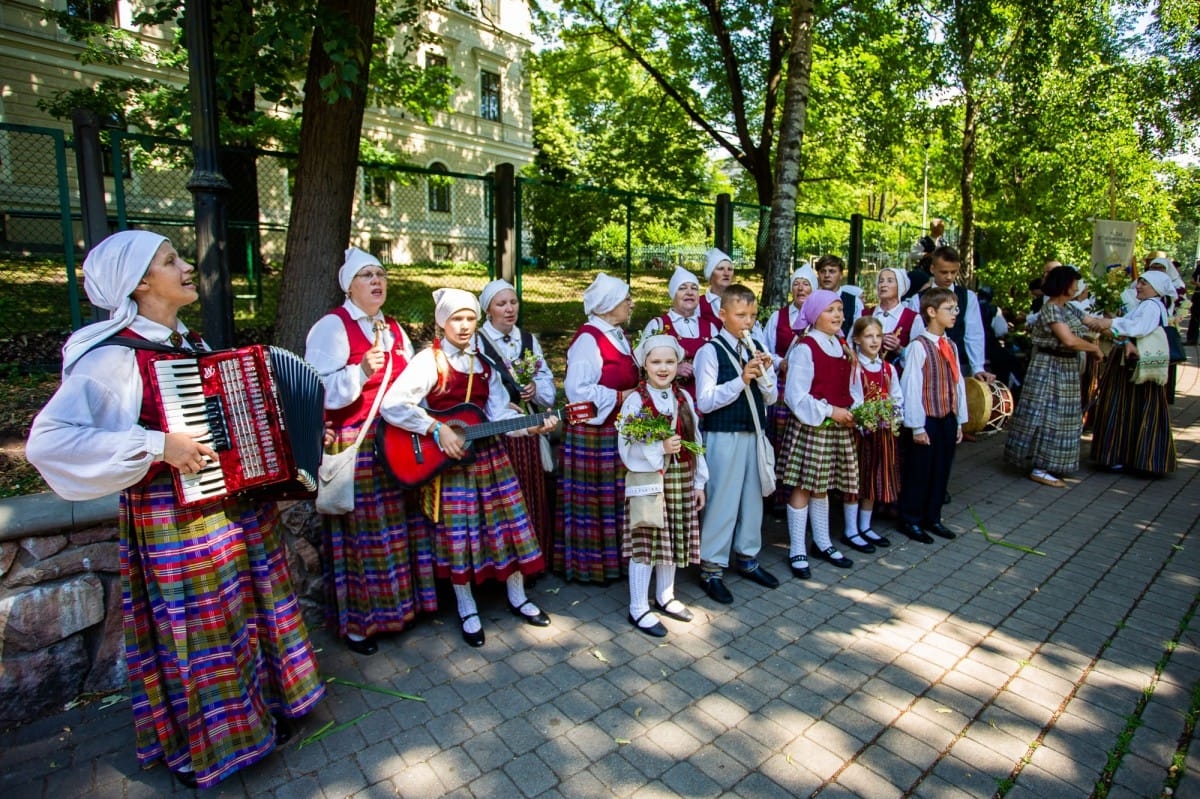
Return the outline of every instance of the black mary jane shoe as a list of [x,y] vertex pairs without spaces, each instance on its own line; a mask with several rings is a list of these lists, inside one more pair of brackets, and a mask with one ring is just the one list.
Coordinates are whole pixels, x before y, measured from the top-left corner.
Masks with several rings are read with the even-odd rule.
[[538,607],[527,599],[521,606],[514,606],[509,602],[510,612],[515,616],[523,620],[529,625],[539,627],[548,627],[551,623],[550,617],[543,611],[539,608],[536,615],[528,615],[522,611],[527,606]]
[[872,529],[868,528],[868,530],[862,532],[861,535],[867,541],[877,547],[890,547],[891,543],[888,538],[877,533]]
[[933,538],[918,526],[909,522],[900,522],[897,529],[904,535],[911,540],[925,544],[933,544]]
[[[670,618],[683,622],[691,622],[694,618],[694,614],[677,599],[673,599],[669,602],[665,604],[661,603],[656,598],[654,605],[658,612]],[[673,602],[678,602],[682,610],[677,612],[667,609]]]
[[[794,577],[804,580],[811,579],[811,570],[808,564],[807,556],[799,555],[790,557],[789,562],[790,568]],[[796,563],[803,563],[803,566],[797,566]]]
[[195,790],[198,788],[198,784],[196,775],[194,771],[172,771],[171,773],[177,782],[186,789]]
[[853,561],[847,558],[839,552],[836,547],[831,546],[821,551],[821,556],[830,564],[838,568],[847,569],[853,567]]
[[924,529],[928,532],[947,540],[952,540],[956,538],[956,534],[943,525],[940,521],[929,525],[924,525]]
[[631,612],[628,616],[628,620],[638,631],[650,636],[660,638],[666,636],[668,631],[660,621],[656,621],[653,625],[646,627],[640,624],[641,620],[652,613],[652,610],[648,610],[635,619]]
[[374,638],[370,637],[360,640],[356,640],[345,636],[344,642],[351,651],[361,655],[368,656],[374,654],[378,651],[378,645]]
[[863,543],[856,543],[853,538],[843,537],[843,542],[849,547],[859,552],[866,554],[873,554],[876,550],[875,545],[864,538],[861,539]]
[[464,625],[461,631],[463,640],[470,646],[475,648],[482,647],[485,642],[485,635],[482,626],[477,632],[467,632],[465,628],[465,623],[472,618],[479,618],[479,613],[471,613],[466,616],[460,618],[460,622]]

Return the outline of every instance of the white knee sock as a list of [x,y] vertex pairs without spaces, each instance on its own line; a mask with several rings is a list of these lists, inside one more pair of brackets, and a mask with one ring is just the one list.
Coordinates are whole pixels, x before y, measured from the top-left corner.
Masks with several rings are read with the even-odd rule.
[[817,498],[810,498],[810,521],[812,526],[814,545],[823,552],[833,546],[829,531],[829,502],[828,497]]
[[859,536],[858,520],[859,512],[859,507],[858,503],[850,503],[848,502],[844,504],[844,520],[845,524],[844,535],[847,539],[855,540],[855,542],[860,544],[865,543]]
[[[453,587],[458,606],[458,612],[460,619],[469,615],[477,613],[477,607],[474,600],[470,584],[461,585],[455,584]],[[475,633],[482,629],[481,619],[477,615],[461,623],[463,630],[468,633]]]
[[858,514],[858,529],[863,532],[871,529],[873,512],[873,508],[869,509],[864,509],[860,503]]
[[667,607],[675,598],[674,589],[675,585],[676,567],[672,565],[656,565],[654,569],[657,600],[662,607]]
[[[651,577],[654,568],[650,565],[631,560],[629,565],[630,614],[635,621],[650,610],[648,595]],[[657,622],[657,617],[651,613],[640,620],[640,626],[651,626]]]
[[791,557],[801,556],[807,563],[806,544],[806,529],[809,512],[808,506],[797,508],[787,505],[787,518],[789,538],[789,553]]
[[535,603],[531,602],[527,596],[524,585],[523,574],[518,571],[507,578],[506,585],[508,600],[512,607],[521,608],[523,615],[536,616],[539,611]]

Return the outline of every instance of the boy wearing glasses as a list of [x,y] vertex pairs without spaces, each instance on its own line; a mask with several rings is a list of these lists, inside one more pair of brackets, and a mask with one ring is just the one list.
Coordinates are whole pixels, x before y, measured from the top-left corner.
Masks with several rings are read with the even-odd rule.
[[942,524],[941,515],[956,445],[963,437],[961,422],[967,418],[965,385],[956,344],[945,334],[955,323],[961,310],[954,292],[945,288],[931,288],[921,296],[920,308],[925,330],[911,342],[906,351],[906,366],[900,380],[904,399],[902,444],[905,453],[899,501],[899,531],[912,540],[927,544],[933,543],[930,533],[946,539],[954,539],[956,535]]

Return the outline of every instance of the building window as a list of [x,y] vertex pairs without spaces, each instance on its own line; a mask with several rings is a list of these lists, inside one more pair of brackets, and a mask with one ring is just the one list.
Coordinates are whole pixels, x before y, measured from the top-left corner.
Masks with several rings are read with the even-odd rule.
[[[451,191],[452,179],[447,176],[432,175],[427,178],[428,190],[428,207],[431,212],[449,213],[451,209]],[[444,164],[436,162],[430,165],[430,171],[446,173],[447,169]]]
[[382,264],[392,264],[392,240],[385,238],[377,238],[373,237],[369,239],[368,251],[373,256]]
[[445,55],[429,52],[425,54],[425,65],[426,69],[446,68],[449,65]]
[[501,115],[501,87],[499,74],[487,71],[481,71],[481,94],[480,115],[483,119],[493,121],[500,121]]
[[433,261],[448,261],[452,259],[453,253],[452,244],[434,242],[432,246]]
[[66,15],[83,20],[116,26],[118,25],[117,4],[114,0],[67,0],[66,7]]
[[363,194],[365,202],[378,207],[390,207],[390,176],[387,172],[376,170],[364,170],[363,179]]

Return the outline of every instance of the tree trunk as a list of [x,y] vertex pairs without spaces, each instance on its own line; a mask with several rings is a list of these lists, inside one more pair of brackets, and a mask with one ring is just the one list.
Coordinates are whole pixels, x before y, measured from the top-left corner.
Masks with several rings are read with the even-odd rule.
[[794,258],[794,235],[796,215],[796,200],[800,175],[800,158],[810,89],[813,12],[814,0],[793,0],[791,8],[790,49],[776,158],[774,183],[767,234],[767,266],[763,289],[763,303],[772,306],[781,305],[787,298]]
[[973,277],[974,253],[974,229],[973,186],[977,148],[977,127],[979,112],[979,103],[967,82],[966,86],[962,151],[962,165],[960,183],[962,216],[960,228],[959,247],[962,264],[961,274],[964,281],[968,281]]
[[276,317],[275,344],[301,353],[308,330],[315,321],[337,303],[340,293],[335,274],[343,259],[343,250],[348,246],[357,179],[357,164],[376,8],[376,0],[318,0],[318,18],[342,20],[358,39],[358,44],[347,43],[335,51],[355,59],[360,69],[348,96],[340,96],[332,104],[326,98],[319,81],[329,72],[344,74],[326,52],[328,32],[319,24],[314,35],[304,89],[305,93],[295,185],[290,213],[282,281]]

